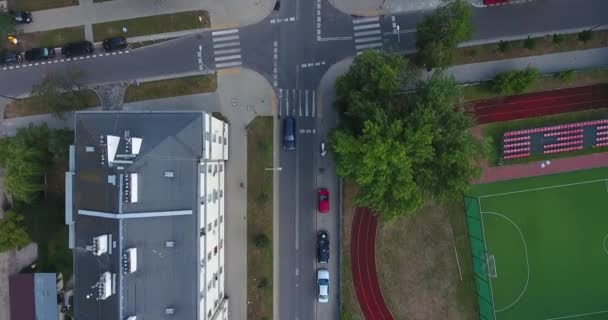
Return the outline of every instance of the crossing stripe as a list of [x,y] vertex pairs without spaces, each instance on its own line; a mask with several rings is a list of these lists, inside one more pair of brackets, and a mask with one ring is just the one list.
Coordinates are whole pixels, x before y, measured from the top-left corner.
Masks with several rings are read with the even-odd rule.
[[222,68],[226,67],[239,66],[241,65],[241,61],[233,61],[235,62],[231,62],[216,64],[216,68]]
[[237,33],[238,31],[238,29],[231,29],[229,30],[213,31],[212,34],[212,36],[216,36],[228,34]]
[[235,46],[239,46],[240,44],[241,43],[237,41],[237,42],[222,43],[213,45],[213,48],[216,49],[227,47]]
[[218,55],[234,53],[237,53],[241,51],[241,49],[239,48],[234,48],[236,49],[233,49],[217,50],[213,52],[217,55]]
[[213,37],[213,42],[219,42],[226,41],[237,40],[239,39],[239,35],[235,35],[233,36],[215,37]]
[[379,17],[377,16],[375,17],[357,18],[353,19],[353,23],[356,24],[364,23],[369,22],[379,21]]
[[368,37],[366,38],[361,38],[355,39],[355,43],[365,42],[376,41],[381,41],[382,38],[380,37]]
[[377,47],[381,47],[382,45],[382,43],[372,43],[370,44],[365,44],[356,46],[356,50],[359,51],[363,49],[373,48]]
[[380,28],[380,24],[378,23],[374,24],[370,24],[360,25],[354,26],[354,30],[356,31],[357,30],[369,29],[376,28]]
[[233,55],[229,56],[215,57],[215,60],[216,62],[221,61],[232,60],[236,59],[240,59],[241,57],[241,55]]
[[365,31],[361,32],[355,32],[354,35],[355,37],[364,36],[379,34],[381,33],[381,30],[378,29],[378,30]]

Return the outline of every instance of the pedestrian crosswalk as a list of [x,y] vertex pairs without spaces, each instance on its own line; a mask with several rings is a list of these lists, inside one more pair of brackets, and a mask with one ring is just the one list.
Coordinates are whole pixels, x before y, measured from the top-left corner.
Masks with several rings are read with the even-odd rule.
[[315,89],[287,89],[279,88],[278,96],[279,98],[279,108],[278,112],[279,116],[304,117],[310,117],[314,118],[316,115]]
[[214,31],[212,32],[213,48],[215,63],[215,68],[219,69],[239,66],[242,64],[239,34],[239,29],[227,29],[229,30]]
[[364,51],[368,49],[382,50],[383,43],[379,17],[375,17],[353,18],[353,26],[355,46],[358,55]]

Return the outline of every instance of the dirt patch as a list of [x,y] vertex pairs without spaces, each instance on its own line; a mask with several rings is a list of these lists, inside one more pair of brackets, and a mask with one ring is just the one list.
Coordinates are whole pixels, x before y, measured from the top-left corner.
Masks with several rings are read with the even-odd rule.
[[[51,30],[18,34],[17,36],[19,40],[19,49],[24,51],[36,47],[50,47],[54,48],[59,47],[71,42],[80,41],[85,39],[84,30],[84,26],[77,26],[75,27],[71,27]],[[56,51],[57,57],[61,54],[60,50]]]
[[[376,259],[378,274],[384,298],[395,319],[435,319],[466,320],[479,319],[472,271],[470,246],[466,233],[462,203],[455,202],[448,205],[429,204],[413,216],[380,223],[376,241],[377,250]],[[458,252],[458,260],[456,259],[455,248]]]
[[354,287],[350,252],[351,228],[355,209],[354,198],[358,191],[357,187],[353,184],[345,181],[343,184],[342,212],[341,237],[341,280],[341,307],[342,319],[347,320],[365,320],[357,300]]

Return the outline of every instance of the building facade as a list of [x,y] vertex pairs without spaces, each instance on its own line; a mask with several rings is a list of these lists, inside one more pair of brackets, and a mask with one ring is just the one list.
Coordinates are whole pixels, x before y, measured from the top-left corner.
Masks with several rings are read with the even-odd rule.
[[204,112],[77,112],[75,116],[75,141],[70,150],[70,163],[66,178],[66,222],[70,231],[69,243],[74,255],[74,318],[80,320],[168,320],[222,320],[228,318],[228,301],[224,289],[225,267],[224,248],[225,241],[224,182],[228,152],[228,124]]

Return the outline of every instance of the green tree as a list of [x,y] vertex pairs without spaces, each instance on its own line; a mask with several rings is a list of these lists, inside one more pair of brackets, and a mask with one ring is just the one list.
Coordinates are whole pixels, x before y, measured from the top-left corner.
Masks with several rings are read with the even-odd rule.
[[2,252],[13,249],[19,249],[25,246],[31,242],[31,241],[23,224],[24,217],[11,210],[4,212],[4,217],[0,221],[0,252]]
[[570,83],[575,80],[576,74],[574,70],[566,70],[568,71],[563,71],[556,74],[555,73],[555,77],[569,84]]
[[508,41],[503,41],[501,40],[498,45],[498,47],[499,51],[504,53],[509,51],[511,48],[511,43]]
[[44,176],[46,169],[53,159],[53,154],[49,149],[49,138],[51,131],[45,126],[31,126],[26,128],[20,129],[14,137],[7,137],[0,139],[0,164],[5,167],[6,171],[5,183],[7,191],[17,199],[27,203],[32,203],[37,199],[39,192],[45,190],[44,180]]
[[536,39],[529,36],[525,39],[523,43],[523,47],[531,51],[535,49],[536,47]]
[[592,40],[593,36],[593,32],[590,30],[584,30],[580,32],[579,32],[577,36],[579,41],[585,43]]
[[63,75],[53,74],[48,74],[37,84],[32,87],[32,96],[42,100],[56,117],[60,119],[65,119],[65,113],[75,110],[86,103],[87,96],[85,95],[81,81],[83,73],[80,71],[71,71]]
[[68,160],[69,156],[69,146],[73,143],[74,135],[72,131],[63,129],[49,131],[48,149],[51,153],[53,162],[63,162]]
[[512,94],[520,93],[524,91],[538,79],[539,74],[537,69],[529,67],[524,70],[516,71],[510,71],[499,74],[492,81],[491,86],[492,90],[497,93],[505,95]]
[[446,67],[452,64],[455,56],[455,52],[459,43],[471,39],[473,30],[471,19],[472,14],[469,4],[463,0],[445,0],[443,5],[432,14],[425,17],[417,26],[416,41],[416,45],[419,50],[417,57],[420,64],[424,65],[428,68],[441,67]]
[[554,44],[558,44],[562,43],[565,39],[564,35],[562,34],[553,34],[552,40]]
[[[330,135],[330,146],[335,156],[338,175],[356,181],[361,191],[356,200],[358,204],[370,207],[387,219],[414,212],[422,206],[427,195],[439,201],[462,193],[479,171],[475,160],[483,156],[482,144],[473,138],[468,130],[473,124],[471,117],[462,107],[462,94],[454,79],[438,71],[427,80],[415,82],[409,92],[404,94],[398,86],[384,94],[392,99],[384,99],[360,92],[352,85],[348,97],[356,97],[340,109],[342,122],[346,119],[347,125],[343,124]],[[352,68],[358,68],[356,60]],[[363,109],[365,113],[358,114]]]
[[347,73],[339,77],[336,82],[336,105],[342,115],[342,123],[358,133],[362,130],[362,123],[375,110],[381,108],[386,112],[393,114],[395,106],[395,96],[402,87],[408,87],[415,77],[415,72],[407,68],[407,61],[395,54],[381,53],[374,51],[366,51],[357,57]]
[[8,35],[16,33],[15,24],[12,16],[7,13],[0,13],[0,37],[1,41],[6,41]]

